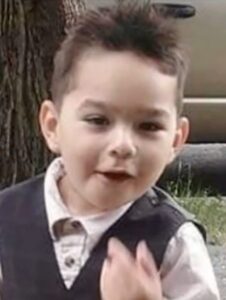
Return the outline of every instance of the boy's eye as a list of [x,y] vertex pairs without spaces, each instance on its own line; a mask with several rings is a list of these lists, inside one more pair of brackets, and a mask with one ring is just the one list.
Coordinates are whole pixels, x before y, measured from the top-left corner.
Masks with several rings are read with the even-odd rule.
[[146,121],[148,122],[143,122],[139,124],[139,129],[145,131],[157,131],[162,129],[162,126],[160,124],[153,122]]
[[100,126],[105,126],[109,124],[109,120],[105,117],[100,115],[92,115],[94,116],[89,116],[85,118],[85,121],[91,124],[97,125]]

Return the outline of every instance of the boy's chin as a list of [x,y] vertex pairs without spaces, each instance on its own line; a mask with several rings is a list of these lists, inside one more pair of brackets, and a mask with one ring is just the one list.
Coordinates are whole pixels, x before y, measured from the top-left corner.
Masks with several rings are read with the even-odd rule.
[[135,201],[135,198],[129,197],[120,197],[120,195],[114,195],[109,197],[109,194],[108,197],[99,197],[95,199],[92,199],[92,203],[95,208],[97,212],[98,213],[111,211],[119,209],[119,208],[132,202]]

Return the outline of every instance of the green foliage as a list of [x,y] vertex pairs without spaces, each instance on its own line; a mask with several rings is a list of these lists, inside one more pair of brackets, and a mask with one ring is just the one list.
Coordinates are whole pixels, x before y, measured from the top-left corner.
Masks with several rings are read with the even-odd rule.
[[226,244],[226,200],[221,199],[216,197],[208,197],[202,196],[204,197],[187,197],[183,198],[183,197],[179,198],[178,202],[186,209],[195,215],[198,220],[204,225],[207,231],[208,237],[208,241],[215,244]]
[[187,185],[182,186],[178,183],[174,185],[172,183],[169,189],[174,196],[178,201],[179,204],[194,215],[204,226],[207,230],[208,242],[215,244],[226,244],[226,198],[220,196],[208,197],[209,191],[205,190],[198,190],[195,194],[191,192],[190,186],[192,182],[188,182]]

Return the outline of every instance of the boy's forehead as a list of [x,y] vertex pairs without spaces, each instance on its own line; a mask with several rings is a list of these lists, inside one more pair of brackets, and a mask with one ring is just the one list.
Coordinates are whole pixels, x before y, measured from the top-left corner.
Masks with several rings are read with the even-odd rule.
[[[136,76],[136,72],[137,73],[143,70],[151,69],[156,71],[156,74],[168,75],[172,78],[176,79],[176,75],[172,75],[165,71],[161,63],[156,59],[144,56],[131,50],[123,50],[119,51],[109,50],[102,47],[96,47],[91,48],[87,49],[78,57],[73,62],[70,73],[69,78],[69,86],[75,87],[76,82],[81,76],[85,74],[86,76],[94,74],[97,80],[100,75],[100,71],[104,72],[107,76],[109,70],[111,71],[115,69],[115,68],[125,70],[136,67],[129,75],[132,76],[132,75]],[[120,72],[118,75],[120,76]]]
[[172,91],[173,96],[175,96],[176,85],[177,81],[175,76],[165,74],[160,70],[157,61],[142,57],[130,51],[111,51],[99,48],[86,50],[83,54],[72,66],[69,78],[68,88],[65,94],[67,94],[77,89],[81,89],[88,93],[89,91],[98,90],[100,97],[98,94],[93,96],[92,92],[90,98],[99,99],[109,97],[109,93],[117,94],[126,90],[131,90],[132,93],[140,93],[144,94],[145,92],[149,95],[158,91],[158,86],[164,93],[164,90]]

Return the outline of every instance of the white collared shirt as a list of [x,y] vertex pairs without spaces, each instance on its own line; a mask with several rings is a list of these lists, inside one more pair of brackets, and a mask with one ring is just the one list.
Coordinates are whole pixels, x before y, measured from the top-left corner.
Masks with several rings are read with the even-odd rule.
[[[50,165],[46,173],[44,184],[44,188],[45,202],[49,226],[49,230],[53,241],[55,252],[60,272],[66,287],[70,288],[89,256],[91,251],[108,228],[114,224],[128,209],[132,203],[129,203],[113,211],[92,216],[73,216],[68,210],[62,200],[57,186],[57,182],[64,174],[63,164],[61,158],[56,158]],[[181,226],[175,235],[171,239],[167,247],[160,271],[161,281],[164,299],[169,300],[219,300],[220,298],[213,270],[207,250],[202,237],[200,233],[192,223],[188,222]]]

